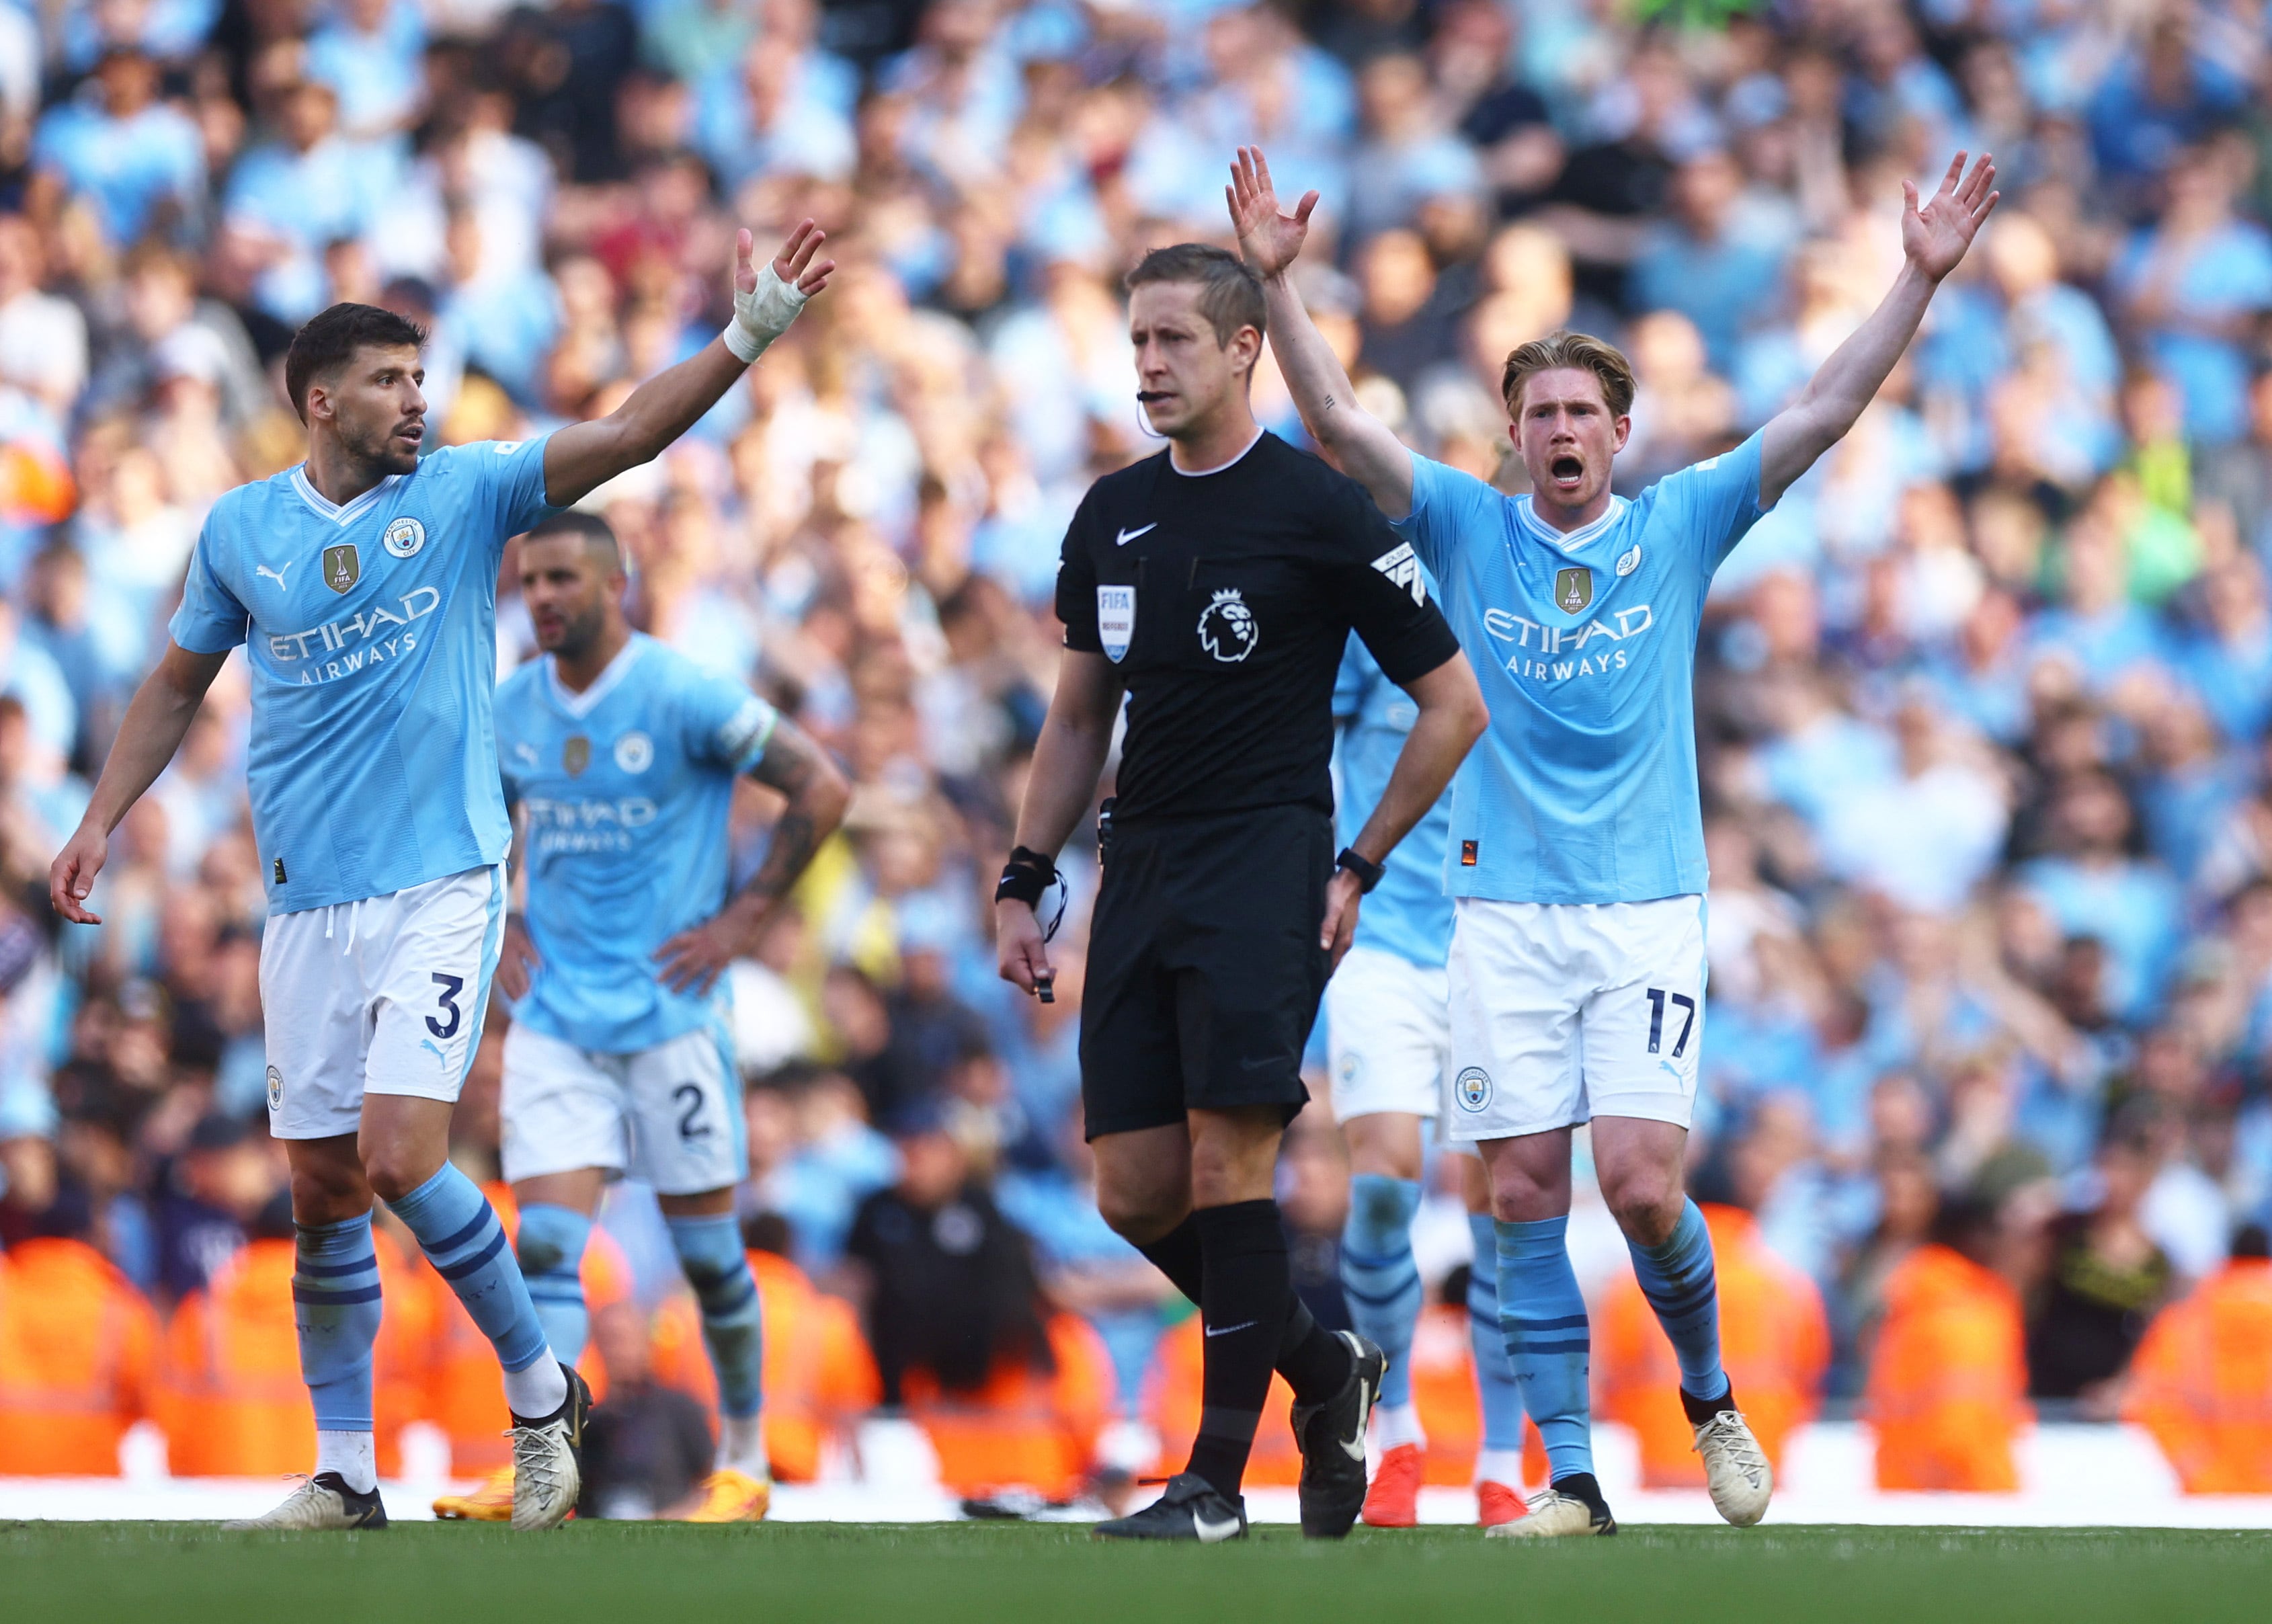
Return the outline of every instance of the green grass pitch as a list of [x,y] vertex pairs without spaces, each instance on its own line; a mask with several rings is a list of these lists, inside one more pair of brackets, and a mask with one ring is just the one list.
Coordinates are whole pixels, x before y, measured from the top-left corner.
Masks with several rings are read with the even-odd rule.
[[1943,1620],[2260,1620],[2272,1615],[2272,1535],[2124,1530],[2035,1530],[1848,1528],[1628,1529],[1617,1539],[1511,1545],[1464,1529],[1359,1533],[1338,1545],[1304,1544],[1291,1530],[1268,1529],[1237,1546],[1105,1546],[1073,1526],[777,1524],[750,1529],[590,1523],[534,1537],[492,1527],[415,1524],[366,1535],[230,1535],[192,1523],[0,1524],[0,1618],[11,1624],[119,1620],[322,1624],[642,1624],[650,1620],[1002,1624],[1222,1619],[1252,1624],[1463,1619],[1683,1624],[1793,1620],[1943,1624]]

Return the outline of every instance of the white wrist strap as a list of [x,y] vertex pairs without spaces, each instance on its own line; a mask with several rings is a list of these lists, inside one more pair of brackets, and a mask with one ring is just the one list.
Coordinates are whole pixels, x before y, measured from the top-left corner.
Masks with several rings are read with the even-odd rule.
[[744,365],[752,363],[793,322],[809,297],[792,284],[783,281],[768,261],[759,272],[756,288],[750,292],[736,292],[734,318],[722,331],[721,339],[728,348]]

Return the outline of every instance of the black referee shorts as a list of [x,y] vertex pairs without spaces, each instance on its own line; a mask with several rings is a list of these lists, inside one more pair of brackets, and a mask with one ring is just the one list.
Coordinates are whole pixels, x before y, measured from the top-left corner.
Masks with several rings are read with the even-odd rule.
[[1334,851],[1331,819],[1309,806],[1281,806],[1230,814],[1157,820],[1114,829],[1092,925],[1082,1001],[1080,1052],[1087,1138],[1181,1123],[1190,1109],[1277,1104],[1289,1121],[1310,1096],[1300,1077],[1301,1057],[1328,976],[1329,958],[1317,943]]

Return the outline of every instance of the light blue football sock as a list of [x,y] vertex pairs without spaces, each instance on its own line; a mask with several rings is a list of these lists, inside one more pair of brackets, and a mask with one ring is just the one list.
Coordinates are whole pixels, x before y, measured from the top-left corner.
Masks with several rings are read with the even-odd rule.
[[295,1226],[295,1267],[292,1286],[300,1362],[319,1432],[373,1432],[373,1348],[382,1318],[381,1286],[368,1212],[356,1217],[331,1224]]
[[1482,1420],[1481,1448],[1487,1451],[1520,1453],[1522,1447],[1522,1395],[1507,1354],[1505,1333],[1501,1328],[1494,1222],[1488,1213],[1469,1215],[1475,1261],[1470,1271],[1468,1300],[1473,1354]]
[[763,1384],[762,1305],[755,1278],[743,1247],[737,1222],[730,1213],[710,1216],[668,1217],[667,1224],[684,1271],[700,1305],[704,1334],[718,1382],[721,1416],[729,1418],[753,1417],[761,1408]]
[[1566,1249],[1566,1214],[1534,1222],[1494,1222],[1501,1320],[1507,1352],[1528,1415],[1539,1428],[1554,1479],[1592,1471],[1588,1382],[1590,1343],[1587,1310]]
[[589,1330],[589,1314],[580,1276],[580,1264],[592,1229],[592,1218],[572,1209],[551,1203],[530,1202],[521,1209],[516,1250],[528,1293],[550,1348],[558,1359],[573,1365],[581,1359]]
[[1350,1204],[1341,1246],[1340,1274],[1353,1328],[1380,1348],[1389,1360],[1377,1401],[1382,1405],[1400,1408],[1411,1403],[1409,1356],[1424,1292],[1410,1245],[1410,1226],[1422,1198],[1418,1181],[1376,1174],[1356,1174],[1350,1179]]
[[1721,1364],[1715,1263],[1708,1228],[1695,1201],[1688,1200],[1671,1236],[1659,1246],[1645,1247],[1629,1241],[1629,1251],[1641,1290],[1674,1349],[1681,1372],[1681,1388],[1689,1396],[1701,1400],[1721,1399],[1730,1392],[1730,1383]]
[[416,1238],[429,1261],[458,1297],[478,1328],[492,1342],[504,1372],[507,1399],[513,1415],[532,1418],[551,1414],[564,1400],[567,1389],[499,1219],[477,1185],[446,1162],[429,1180],[388,1205]]

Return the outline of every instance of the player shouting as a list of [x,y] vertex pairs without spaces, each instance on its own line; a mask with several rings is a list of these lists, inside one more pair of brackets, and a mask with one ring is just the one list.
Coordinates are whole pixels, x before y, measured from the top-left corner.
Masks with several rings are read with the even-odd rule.
[[1446,875],[1457,917],[1448,963],[1454,1139],[1479,1141],[1491,1180],[1503,1328],[1525,1404],[1547,1444],[1553,1481],[1526,1517],[1488,1531],[1520,1538],[1616,1531],[1590,1462],[1587,1313],[1566,1250],[1572,1128],[1590,1119],[1594,1163],[1643,1288],[1679,1358],[1681,1393],[1715,1507],[1731,1523],[1756,1523],[1772,1496],[1771,1474],[1721,1367],[1711,1244],[1681,1177],[1701,1045],[1706,874],[1693,723],[1693,651],[1710,576],[1753,522],[1855,423],[1912,337],[1937,285],[1959,263],[1995,202],[1992,162],[1956,160],[1925,206],[1905,183],[1904,268],[1878,310],[1830,356],[1795,401],[1738,447],[1665,478],[1630,502],[1611,494],[1612,460],[1628,437],[1634,376],[1622,354],[1596,338],[1566,333],[1522,345],[1506,357],[1500,390],[1533,494],[1517,498],[1411,452],[1356,404],[1348,379],[1286,276],[1302,245],[1317,194],[1282,213],[1261,153],[1241,148],[1226,192],[1244,255],[1265,283],[1273,350],[1310,430],[1388,515],[1441,583],[1447,612],[1483,677],[1491,727],[1456,782]]
[[375,306],[338,303],[310,320],[287,353],[286,387],[308,433],[303,464],[223,496],[200,531],[165,654],[131,703],[81,825],[51,866],[50,901],[66,920],[99,923],[86,906],[113,830],[170,760],[230,649],[246,645],[252,696],[249,795],[270,909],[260,958],[271,1130],[288,1145],[299,1254],[293,1286],[302,1365],[318,1427],[315,1472],[255,1528],[384,1528],[375,1473],[371,1352],[382,1307],[369,1214],[374,1196],[387,1201],[497,1351],[513,1425],[515,1528],[556,1526],[576,1502],[587,1389],[551,1352],[499,1220],[475,1185],[446,1161],[451,1116],[478,1041],[504,931],[507,824],[492,723],[496,577],[507,539],[669,445],[715,403],[828,279],[820,232],[806,221],[763,268],[738,234],[734,318],[717,341],[642,385],[610,415],[528,441],[446,447],[423,458],[422,331]]

